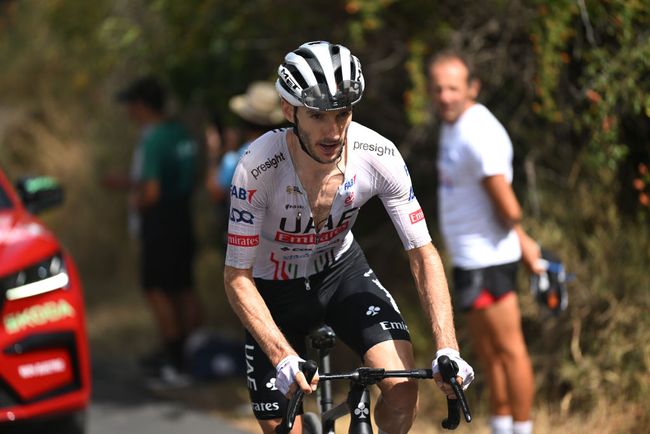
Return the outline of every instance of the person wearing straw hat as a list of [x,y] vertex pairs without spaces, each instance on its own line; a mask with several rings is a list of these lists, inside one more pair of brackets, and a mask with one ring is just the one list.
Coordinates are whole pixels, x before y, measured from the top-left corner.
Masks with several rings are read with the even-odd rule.
[[265,81],[255,81],[249,85],[244,94],[233,96],[229,102],[229,109],[240,118],[243,143],[238,149],[226,150],[220,160],[218,156],[218,150],[209,150],[209,152],[214,151],[215,155],[210,159],[211,167],[208,171],[207,187],[211,197],[218,204],[228,204],[231,181],[238,162],[250,143],[272,128],[281,125],[285,119],[280,106],[280,100],[273,84]]

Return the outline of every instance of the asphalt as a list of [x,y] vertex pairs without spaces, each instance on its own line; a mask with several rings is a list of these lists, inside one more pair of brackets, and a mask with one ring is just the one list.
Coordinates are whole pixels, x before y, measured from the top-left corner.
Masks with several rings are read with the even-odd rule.
[[229,425],[227,421],[213,414],[207,409],[188,404],[188,400],[174,397],[185,397],[199,394],[199,390],[193,390],[192,386],[177,390],[153,391],[147,388],[141,378],[137,377],[130,365],[104,361],[93,365],[93,388],[92,401],[87,420],[88,434],[127,434],[131,433],[148,434],[248,434],[243,431]]

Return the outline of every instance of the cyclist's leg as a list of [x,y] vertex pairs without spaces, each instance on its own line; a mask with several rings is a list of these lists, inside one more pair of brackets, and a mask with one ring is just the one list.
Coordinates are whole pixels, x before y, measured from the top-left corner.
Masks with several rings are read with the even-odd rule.
[[[327,302],[326,322],[334,329],[338,337],[360,356],[366,365],[388,369],[404,369],[413,367],[413,352],[407,326],[402,317],[395,301],[367,264],[364,257],[360,255],[355,262],[346,272],[337,290]],[[392,434],[407,432],[413,422],[417,405],[417,381],[405,379],[389,379],[379,384],[382,394],[378,402],[375,413],[377,425],[383,430]]]
[[[385,432],[393,434],[407,433],[413,424],[417,410],[418,396],[418,384],[416,380],[399,378],[392,378],[384,380],[378,384],[381,394],[376,404],[374,414],[377,425]],[[412,344],[408,341],[397,340],[393,341],[385,341],[377,344],[367,351],[364,357],[364,362],[367,366],[394,370],[413,369],[414,365]]]
[[[253,413],[265,434],[272,434],[286,412],[287,400],[275,386],[275,378],[276,372],[274,367],[250,334],[246,331],[245,351],[247,378],[247,382]],[[297,434],[302,433],[302,425],[301,418],[296,418],[295,425],[291,432]],[[301,347],[296,350],[301,351]]]
[[[275,321],[295,351],[306,359],[306,345],[305,338],[308,331],[320,317],[322,312],[317,295],[317,288],[320,284],[321,277],[314,279],[312,291],[305,291],[304,279],[297,279],[281,281],[255,280],[257,288],[263,298]],[[260,426],[265,433],[271,434],[286,413],[288,401],[275,386],[276,370],[250,333],[246,332],[246,351],[247,381],[253,412]],[[292,433],[300,433],[302,428],[301,418],[297,418]],[[301,408],[298,413],[303,413]]]
[[510,406],[514,421],[526,421],[530,419],[534,390],[534,384],[532,367],[521,327],[521,317],[516,294],[512,293],[498,301],[486,309],[473,311],[469,317],[470,326],[475,329],[489,330],[494,350],[504,367],[503,372],[507,385]]

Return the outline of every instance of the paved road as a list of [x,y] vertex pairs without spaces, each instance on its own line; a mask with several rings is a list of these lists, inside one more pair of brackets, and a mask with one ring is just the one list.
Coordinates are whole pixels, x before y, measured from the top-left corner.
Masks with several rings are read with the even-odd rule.
[[166,399],[151,393],[141,386],[123,366],[103,362],[93,367],[94,382],[93,399],[88,418],[88,434],[244,434],[244,432],[230,426],[223,420],[199,410],[190,408],[178,400]]

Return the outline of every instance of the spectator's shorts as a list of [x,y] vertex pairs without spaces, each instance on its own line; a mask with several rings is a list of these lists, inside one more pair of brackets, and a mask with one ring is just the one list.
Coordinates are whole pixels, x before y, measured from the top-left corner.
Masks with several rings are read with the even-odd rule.
[[193,270],[194,242],[191,236],[179,234],[170,234],[166,237],[143,240],[141,248],[141,285],[144,290],[158,289],[171,293],[181,292],[193,288]]
[[461,311],[468,311],[474,309],[484,309],[488,307],[509,294],[516,292],[516,277],[519,261],[515,262],[477,269],[464,269],[454,266],[453,273],[454,288],[453,293],[455,307]]
[[[309,277],[309,290],[304,278],[280,281],[255,279],[257,287],[270,310],[274,320],[295,350],[306,360],[306,337],[308,333],[322,324],[326,324],[333,328],[339,340],[345,343],[361,358],[372,346],[387,340],[410,340],[408,329],[393,298],[381,284],[368,264],[356,241],[349,250],[328,269]],[[281,418],[286,411],[287,400],[275,387],[275,369],[251,335],[246,332],[245,354],[247,367],[247,380],[253,411],[257,419],[270,419]]]

